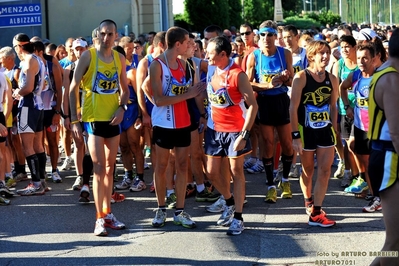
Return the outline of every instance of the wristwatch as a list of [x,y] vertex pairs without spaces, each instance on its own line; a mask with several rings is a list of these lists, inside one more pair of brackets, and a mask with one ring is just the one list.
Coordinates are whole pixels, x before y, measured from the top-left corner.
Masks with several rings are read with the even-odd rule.
[[54,109],[55,114],[60,115],[61,115],[61,111],[55,110]]
[[123,110],[126,111],[127,111],[128,108],[126,104],[122,104],[118,106],[121,107],[122,107]]
[[208,119],[208,113],[206,112],[202,114],[199,115],[202,117],[206,119]]
[[243,131],[241,131],[240,134],[241,135],[243,139],[247,141],[250,137],[250,132],[247,130]]

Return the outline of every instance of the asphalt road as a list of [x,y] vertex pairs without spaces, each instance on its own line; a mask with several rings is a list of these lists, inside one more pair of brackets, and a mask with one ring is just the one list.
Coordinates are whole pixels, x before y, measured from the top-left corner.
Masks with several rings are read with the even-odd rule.
[[[168,210],[167,224],[161,228],[152,228],[151,222],[155,214],[152,210],[157,207],[155,196],[147,190],[140,192],[123,191],[126,197],[125,202],[113,204],[113,214],[126,224],[127,229],[119,231],[108,229],[108,237],[97,237],[93,234],[95,218],[94,204],[82,205],[78,203],[78,192],[71,189],[75,178],[73,170],[61,172],[63,183],[57,184],[49,182],[52,189],[43,196],[17,197],[12,198],[11,206],[0,206],[2,217],[0,224],[0,265],[147,265],[298,265],[341,265],[369,265],[373,258],[370,253],[381,249],[385,237],[384,226],[381,212],[373,213],[362,213],[362,208],[368,201],[344,194],[339,186],[340,180],[331,178],[323,208],[331,218],[337,220],[337,225],[331,228],[312,227],[308,225],[298,179],[290,180],[294,199],[279,199],[275,205],[263,202],[266,189],[264,174],[247,175],[247,203],[244,209],[245,232],[238,236],[226,236],[227,228],[215,226],[219,215],[205,212],[205,207],[210,203],[197,203],[193,197],[186,200],[186,210],[198,224],[196,229],[188,229],[172,224],[173,210]],[[145,172],[145,180],[150,184],[152,173],[151,169]],[[28,181],[17,183],[17,189],[24,187]],[[122,178],[122,166],[118,165],[120,176]]]

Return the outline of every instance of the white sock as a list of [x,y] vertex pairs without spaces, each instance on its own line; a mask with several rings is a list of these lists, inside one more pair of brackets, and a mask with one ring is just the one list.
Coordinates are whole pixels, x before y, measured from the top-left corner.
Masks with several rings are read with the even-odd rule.
[[172,190],[167,190],[167,197],[168,197],[173,193],[175,192],[174,189],[170,189]]
[[199,184],[201,185],[197,184],[196,189],[197,189],[197,193],[198,191],[199,193],[203,191],[204,191],[205,187],[204,184]]

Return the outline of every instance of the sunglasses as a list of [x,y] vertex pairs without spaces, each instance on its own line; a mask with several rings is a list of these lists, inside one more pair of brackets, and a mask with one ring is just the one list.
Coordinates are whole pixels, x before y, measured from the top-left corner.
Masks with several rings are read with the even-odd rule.
[[141,46],[134,46],[133,49],[137,49],[136,50],[141,48]]
[[245,32],[241,32],[240,35],[243,36],[244,35],[249,36],[252,32],[253,31],[249,31]]
[[265,34],[267,33],[262,32],[264,33],[260,33],[260,36],[265,37],[263,36],[272,37],[276,34],[271,33]]

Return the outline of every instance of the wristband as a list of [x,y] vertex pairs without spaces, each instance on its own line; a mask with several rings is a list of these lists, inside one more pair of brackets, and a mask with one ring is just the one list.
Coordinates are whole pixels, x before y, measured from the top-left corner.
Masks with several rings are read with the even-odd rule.
[[247,130],[243,131],[241,131],[240,134],[241,135],[243,139],[247,141],[250,137],[250,132]]
[[291,133],[292,135],[292,139],[300,139],[301,135],[300,137],[300,132],[299,131],[295,131]]
[[70,122],[70,124],[77,124],[81,121],[77,120],[75,121]]

